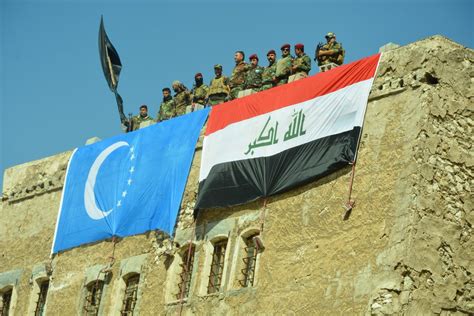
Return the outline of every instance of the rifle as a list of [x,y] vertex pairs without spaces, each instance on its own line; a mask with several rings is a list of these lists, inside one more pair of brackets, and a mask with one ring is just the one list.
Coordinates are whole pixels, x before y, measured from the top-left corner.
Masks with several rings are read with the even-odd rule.
[[315,53],[314,61],[317,62],[318,62],[318,55],[319,51],[323,49],[324,44],[321,42],[319,42],[316,48]]
[[127,133],[133,131],[133,121],[132,117],[133,113],[129,113],[128,115],[128,119],[126,119],[121,123],[126,127],[125,132]]

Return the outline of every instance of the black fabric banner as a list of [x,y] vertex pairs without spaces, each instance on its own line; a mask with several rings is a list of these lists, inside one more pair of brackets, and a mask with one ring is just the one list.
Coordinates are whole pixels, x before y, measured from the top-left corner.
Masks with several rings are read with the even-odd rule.
[[104,26],[103,19],[101,16],[101,20],[99,32],[99,48],[100,58],[104,75],[110,88],[112,92],[116,91],[122,66],[119,56],[116,50],[110,41],[107,35]]
[[120,74],[122,67],[121,61],[118,54],[116,50],[110,41],[107,35],[104,26],[103,19],[101,16],[101,20],[99,32],[99,52],[102,68],[110,90],[114,93],[116,98],[118,110],[120,117],[121,122],[125,123],[127,120],[123,110],[123,101],[117,90],[119,79]]
[[283,192],[295,187],[323,177],[346,166],[353,161],[361,128],[355,127],[350,131],[326,137],[284,151],[273,156],[229,162],[216,165],[212,168],[208,177],[199,184],[199,191],[207,193],[200,195],[196,204],[197,209],[216,207],[224,207],[246,203],[262,197],[266,197]]

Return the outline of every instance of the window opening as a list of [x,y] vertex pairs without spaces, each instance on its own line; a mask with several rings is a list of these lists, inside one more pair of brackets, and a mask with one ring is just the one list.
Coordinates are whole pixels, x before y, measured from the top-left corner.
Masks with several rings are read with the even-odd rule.
[[99,281],[93,282],[88,286],[87,287],[87,292],[85,300],[84,307],[85,315],[92,316],[98,315],[104,285],[103,281],[97,280]]
[[212,261],[209,279],[208,289],[208,293],[214,293],[219,291],[221,286],[224,267],[225,251],[226,253],[227,240],[223,240],[214,244],[214,248]]
[[127,279],[122,309],[121,311],[121,315],[133,315],[133,312],[136,305],[137,299],[139,280],[140,276],[139,274],[135,274]]
[[242,259],[245,267],[241,270],[243,279],[239,281],[242,287],[249,287],[254,285],[255,271],[257,256],[259,250],[254,239],[260,234],[256,233],[246,238],[245,241],[244,255]]
[[35,316],[40,316],[44,314],[44,310],[46,303],[47,294],[49,286],[49,280],[45,280],[47,281],[43,281],[40,285],[40,290],[38,294],[38,299],[36,303]]
[[8,316],[9,314],[10,307],[12,295],[12,289],[11,289],[7,291],[3,293],[2,292],[1,299],[2,299],[0,303],[0,316]]
[[187,248],[182,257],[181,269],[180,278],[180,283],[178,284],[179,290],[178,294],[176,296],[177,299],[181,299],[181,294],[183,299],[189,296],[190,287],[192,276],[193,266],[195,251],[195,246],[188,246],[192,248]]

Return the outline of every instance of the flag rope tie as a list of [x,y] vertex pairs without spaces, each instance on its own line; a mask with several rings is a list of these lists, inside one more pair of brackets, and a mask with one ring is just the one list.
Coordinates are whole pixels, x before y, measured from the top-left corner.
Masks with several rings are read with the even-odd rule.
[[267,202],[267,198],[264,198],[263,202],[263,206],[261,216],[261,225],[260,234],[263,235],[264,226],[265,222],[265,217]]
[[355,206],[355,200],[351,200],[351,198],[353,187],[353,183],[355,172],[356,161],[355,161],[353,162],[352,163],[352,168],[351,175],[349,183],[349,191],[347,203],[344,206],[346,210],[346,212],[350,212]]
[[109,261],[109,262],[104,268],[100,269],[97,275],[96,282],[96,288],[98,288],[99,278],[100,278],[100,274],[103,273],[106,275],[111,269],[115,262],[115,252],[117,241],[117,237],[113,235],[112,240],[113,245],[112,254],[108,257]]

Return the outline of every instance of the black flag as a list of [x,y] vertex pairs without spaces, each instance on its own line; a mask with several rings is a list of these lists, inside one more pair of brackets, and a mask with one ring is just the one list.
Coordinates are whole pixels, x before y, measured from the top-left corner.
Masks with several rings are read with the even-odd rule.
[[119,56],[116,50],[110,41],[106,33],[103,22],[103,18],[101,16],[101,20],[99,32],[99,53],[103,71],[108,84],[110,89],[115,95],[116,99],[121,122],[124,123],[127,119],[123,111],[123,102],[121,97],[117,91],[118,81],[122,66]]

